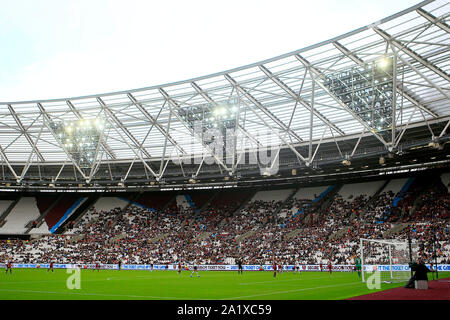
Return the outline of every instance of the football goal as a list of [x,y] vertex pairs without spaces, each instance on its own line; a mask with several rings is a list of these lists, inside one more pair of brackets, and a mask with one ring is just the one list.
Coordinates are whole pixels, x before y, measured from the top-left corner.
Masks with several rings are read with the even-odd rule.
[[418,252],[419,250],[417,241],[399,240],[390,240],[360,239],[360,252],[361,258],[362,280],[364,282],[366,281],[367,277],[377,271],[380,275],[380,280],[383,282],[397,282],[408,281],[411,276],[411,271],[409,264],[416,261],[418,257]]

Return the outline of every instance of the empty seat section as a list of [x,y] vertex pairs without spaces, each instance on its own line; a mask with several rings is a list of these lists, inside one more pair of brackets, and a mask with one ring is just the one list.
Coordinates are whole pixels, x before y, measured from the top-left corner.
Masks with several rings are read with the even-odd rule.
[[0,216],[5,212],[13,201],[11,200],[0,200]]
[[26,226],[29,222],[37,219],[40,215],[39,210],[36,204],[36,201],[34,197],[22,197],[19,201],[14,207],[6,218],[6,223],[0,229],[0,233],[9,234],[23,234],[27,230]]
[[45,220],[47,224],[49,229],[53,228],[64,216],[71,207],[75,205],[76,202],[80,199],[80,195],[64,195],[58,202],[48,213],[45,217]]
[[441,175],[441,180],[443,184],[447,187],[449,194],[450,192],[450,173],[446,173]]
[[195,191],[197,192],[189,192],[188,194],[190,197],[196,209],[200,209],[204,205],[211,199],[214,194],[215,193],[211,191],[203,192]]
[[107,211],[111,210],[115,208],[123,208],[127,205],[127,201],[123,200],[118,197],[102,197],[97,200],[97,201],[93,206],[95,210],[100,211]]
[[209,208],[219,208],[223,210],[226,210],[228,214],[231,214],[242,205],[243,201],[249,198],[253,192],[249,190],[226,190],[220,191],[219,195],[214,198],[209,205]]
[[283,189],[281,190],[260,191],[255,194],[255,196],[250,200],[253,201],[258,201],[256,200],[265,201],[275,201],[275,202],[279,201],[283,201],[295,190],[293,189]]
[[395,194],[399,192],[401,190],[408,180],[407,178],[402,178],[404,179],[394,179],[390,181],[389,182],[382,191],[382,192],[386,192],[390,191],[394,193]]
[[330,187],[328,186],[320,186],[316,187],[300,188],[294,196],[295,200],[296,199],[302,200],[300,199],[309,200],[314,200],[316,199]]
[[58,200],[58,195],[38,195],[40,196],[36,196],[36,204],[39,209],[41,215],[45,213],[46,209],[47,211],[53,203]]
[[344,185],[339,192],[339,193],[345,201],[346,200],[358,197],[358,196],[365,195],[369,197],[373,196],[382,186],[385,182],[386,181],[375,181],[373,182],[369,182],[349,184]]
[[151,192],[147,193],[144,193],[138,197],[138,198],[135,202],[138,204],[142,205],[150,209],[159,210],[160,210],[168,204],[174,198],[174,194],[170,192]]

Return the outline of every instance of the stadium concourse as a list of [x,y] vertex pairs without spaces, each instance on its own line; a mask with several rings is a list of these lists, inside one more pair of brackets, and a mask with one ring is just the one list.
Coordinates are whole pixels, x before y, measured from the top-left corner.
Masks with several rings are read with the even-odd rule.
[[[439,173],[392,179],[321,186],[294,186],[290,189],[270,190],[229,189],[177,192],[145,193],[97,197],[91,206],[80,212],[67,204],[63,205],[42,206],[43,200],[40,195],[13,200],[19,206],[25,198],[28,204],[33,203],[41,218],[28,223],[32,227],[26,228],[19,216],[30,216],[30,211],[11,210],[6,219],[17,223],[4,224],[2,233],[26,229],[32,235],[29,240],[1,240],[0,262],[31,263],[115,264],[120,261],[124,264],[211,264],[235,264],[238,259],[243,259],[244,264],[259,265],[276,263],[283,264],[353,264],[354,258],[360,255],[359,248],[360,238],[375,239],[407,239],[408,234],[420,243],[420,255],[427,263],[450,264],[450,199],[448,184],[449,173]],[[367,264],[389,264],[388,257],[382,254],[367,256]],[[89,196],[79,196],[79,200],[72,195],[71,203],[77,203]],[[43,214],[54,216],[46,220]]]

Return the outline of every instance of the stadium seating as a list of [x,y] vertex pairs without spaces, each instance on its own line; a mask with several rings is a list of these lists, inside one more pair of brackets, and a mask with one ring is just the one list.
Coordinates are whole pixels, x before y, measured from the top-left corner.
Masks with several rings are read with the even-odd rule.
[[385,186],[381,192],[388,192],[390,191],[396,194],[401,190],[408,180],[407,178],[402,178],[404,179],[396,179],[390,180],[386,186]]
[[186,195],[177,195],[176,198],[176,202],[179,207],[184,208],[186,209],[191,207],[190,198],[191,197],[186,197]]
[[9,214],[6,219],[6,223],[0,229],[0,233],[13,234],[20,234],[25,232],[27,228],[26,225],[32,221],[40,217],[40,213],[36,203],[36,199],[33,197],[22,197]]
[[300,188],[293,197],[293,198],[297,199],[301,199],[314,200],[321,196],[320,195],[328,190],[329,186],[320,186],[316,187],[310,187]]
[[[75,195],[63,195],[56,203],[48,212],[45,217],[45,221],[49,229],[56,225],[64,216],[68,211],[80,198],[79,196]],[[41,214],[45,211],[40,208]]]
[[164,192],[161,192],[157,193],[144,193],[138,197],[135,201],[137,203],[144,206],[149,209],[158,210],[162,209],[165,206],[169,204],[169,202],[173,201],[174,197],[174,193]]
[[[106,200],[100,201],[84,215],[77,226],[63,235],[46,235],[26,246],[19,240],[2,244],[7,247],[6,254],[13,254],[15,260],[22,262],[44,262],[48,260],[79,263],[99,261],[112,263],[120,259],[126,263],[174,263],[178,261],[218,264],[232,262],[238,256],[243,258],[246,263],[263,264],[270,263],[275,255],[281,263],[348,263],[358,254],[360,238],[379,239],[406,239],[408,230],[402,227],[404,223],[410,225],[412,238],[422,243],[421,256],[428,260],[433,259],[433,237],[437,236],[438,263],[450,262],[449,220],[450,216],[450,197],[445,185],[438,178],[425,183],[419,179],[410,185],[405,198],[398,204],[401,209],[406,203],[409,209],[398,215],[391,213],[400,209],[394,206],[395,191],[402,192],[408,180],[401,179],[389,182],[385,181],[344,185],[339,192],[329,193],[330,200],[319,206],[312,202],[329,186],[303,188],[294,193],[294,189],[260,191],[252,197],[254,191],[242,189],[199,192],[190,192],[188,197],[167,193],[173,201],[169,203],[161,200],[157,210],[135,205],[128,206],[123,214],[123,202],[117,199],[106,206]],[[306,203],[302,214],[275,215],[284,204],[293,205],[288,199],[301,200],[302,205]],[[377,263],[385,262],[386,256],[375,250],[370,262]],[[194,209],[189,202],[190,196],[204,208],[200,211]],[[24,209],[26,204],[33,206],[30,198],[21,202],[20,208]],[[243,199],[251,199],[248,203]],[[22,220],[28,222],[29,217]],[[110,209],[115,204],[120,205]]]
[[125,200],[121,199],[118,197],[100,197],[94,205],[94,208],[98,211],[108,211],[118,207],[123,208],[125,207],[127,203]]
[[450,191],[450,173],[446,173],[441,175],[441,180],[443,184],[447,187],[449,193]]
[[252,197],[251,201],[263,200],[261,201],[283,201],[292,193],[294,189],[284,189],[280,190],[275,190],[261,191],[257,192],[253,198]]
[[11,200],[0,200],[0,216],[2,216],[2,215],[7,209],[13,201]]
[[382,186],[385,182],[386,181],[376,181],[372,182],[356,183],[351,184],[347,184],[343,186],[339,192],[339,193],[342,197],[344,200],[357,197],[363,195],[370,197],[376,193]]

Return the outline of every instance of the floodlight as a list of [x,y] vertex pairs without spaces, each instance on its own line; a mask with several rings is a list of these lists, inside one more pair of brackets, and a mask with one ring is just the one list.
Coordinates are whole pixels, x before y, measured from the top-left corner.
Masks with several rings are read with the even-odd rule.
[[377,64],[379,68],[383,69],[387,68],[389,64],[389,60],[387,58],[383,58],[379,60]]
[[[90,168],[95,161],[97,153],[97,147],[100,141],[102,135],[103,123],[102,119],[78,119],[80,120],[66,121],[53,125],[55,136],[57,139],[58,137],[61,144],[72,157],[75,162],[82,168]],[[98,128],[95,124],[99,124]]]
[[349,166],[351,165],[351,161],[350,161],[346,159],[342,161],[342,164]]

